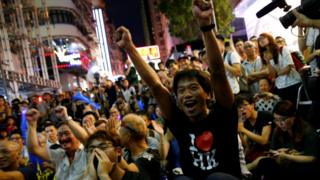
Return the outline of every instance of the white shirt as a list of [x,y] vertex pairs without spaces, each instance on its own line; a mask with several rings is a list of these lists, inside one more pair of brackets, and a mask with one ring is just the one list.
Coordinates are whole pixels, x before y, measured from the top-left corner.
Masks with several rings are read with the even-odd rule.
[[[319,29],[315,28],[313,28],[309,27],[306,36],[306,45],[307,47],[311,47],[312,49],[313,52],[315,49],[314,45],[316,41],[316,39],[320,33]],[[317,62],[314,60],[313,60],[308,64],[310,64],[311,72],[312,75],[317,76],[318,76],[316,72],[317,70]]]
[[[262,61],[260,57],[258,57],[253,61],[249,61],[247,60],[243,61],[242,65],[244,68],[247,76],[253,73],[260,72],[263,66]],[[259,92],[259,82],[257,81],[249,85],[249,89],[252,94],[255,94]]]
[[135,89],[133,86],[131,86],[126,90],[122,90],[122,93],[127,103],[129,103],[130,98],[131,96],[136,94]]
[[282,75],[278,76],[275,80],[275,84],[278,89],[282,89],[297,84],[301,82],[301,79],[299,74],[294,68],[294,63],[291,56],[290,52],[287,47],[283,47],[282,53],[279,53],[278,62],[278,64],[275,64],[273,59],[270,62],[273,67],[277,69],[282,69],[288,66],[289,65],[293,65],[293,67],[289,73],[289,74]]
[[65,151],[61,148],[55,149],[48,149],[50,160],[55,164],[56,170],[56,179],[59,180],[84,180],[88,179],[89,180],[90,178],[87,171],[87,156],[85,151],[83,145],[80,145],[79,149],[76,151],[74,159],[70,165],[70,163]]
[[[232,90],[233,94],[238,94],[240,91],[240,87],[238,81],[238,77],[234,76],[232,73],[227,70],[226,71],[226,75],[229,83]],[[231,52],[227,52],[227,54],[224,59],[224,63],[226,63],[230,65],[230,66],[234,64],[241,64],[241,59],[237,52],[229,51]]]

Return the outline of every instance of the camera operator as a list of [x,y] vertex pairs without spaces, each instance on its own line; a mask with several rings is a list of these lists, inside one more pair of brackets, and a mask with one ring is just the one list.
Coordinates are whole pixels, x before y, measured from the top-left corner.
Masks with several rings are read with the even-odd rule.
[[[296,20],[292,25],[293,27],[298,26],[299,30],[298,31],[298,39],[299,47],[301,52],[305,52],[306,57],[305,58],[306,61],[310,66],[311,73],[303,74],[306,83],[304,84],[307,88],[309,94],[312,101],[312,104],[308,119],[316,128],[320,128],[320,124],[317,120],[317,117],[319,117],[320,107],[319,103],[320,101],[320,97],[318,92],[320,88],[320,77],[319,79],[320,71],[320,30],[320,19],[312,19],[303,14],[298,12],[296,9],[292,11],[295,16]],[[317,9],[314,10],[317,11]]]
[[295,26],[304,27],[309,27],[320,28],[320,19],[313,19],[309,18],[306,16],[300,13],[296,10],[293,10],[293,14],[295,15],[296,19],[292,26],[295,27]]

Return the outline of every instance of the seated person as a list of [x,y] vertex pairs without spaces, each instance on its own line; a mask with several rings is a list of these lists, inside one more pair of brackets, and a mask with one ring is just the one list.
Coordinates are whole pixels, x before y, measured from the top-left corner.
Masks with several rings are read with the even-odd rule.
[[266,78],[263,78],[259,80],[259,92],[254,96],[255,104],[255,109],[258,111],[266,111],[272,113],[273,109],[276,104],[276,103],[280,101],[280,97],[279,96],[272,93],[271,91],[272,87],[272,83],[270,79]]
[[20,155],[19,157],[20,152],[20,148],[18,144],[15,142],[5,140],[1,140],[0,143],[0,179],[20,180],[24,180],[26,179],[31,180],[35,180],[37,179],[36,175],[32,171],[32,170],[26,167],[22,167],[19,165]]
[[242,95],[237,97],[236,101],[238,106],[239,117],[238,130],[242,139],[245,149],[246,162],[249,163],[251,162],[268,150],[269,140],[271,133],[272,129],[271,125],[272,123],[272,117],[271,113],[266,112],[262,111],[256,111],[254,108],[254,103],[253,99],[251,95]]
[[306,177],[313,177],[313,179],[319,179],[317,160],[320,151],[319,140],[315,133],[316,131],[306,122],[301,119],[296,113],[295,106],[289,101],[281,101],[275,106],[273,115],[276,126],[272,136],[271,147],[270,156],[260,160],[258,167],[259,177],[263,176],[268,179],[282,178],[289,179],[302,179]]
[[[141,179],[150,179],[151,177],[156,179],[160,179],[160,177],[153,176],[156,174],[151,175],[151,171],[149,170],[157,171],[158,167],[157,163],[154,158],[150,156],[145,152],[132,163],[128,164],[122,157],[122,149],[120,136],[110,134],[105,131],[100,130],[95,133],[89,137],[87,141],[86,148],[89,153],[88,164],[89,162],[89,174],[93,174],[92,178],[93,177],[98,177],[101,179],[120,179],[124,180]],[[98,167],[104,163],[103,169]]]

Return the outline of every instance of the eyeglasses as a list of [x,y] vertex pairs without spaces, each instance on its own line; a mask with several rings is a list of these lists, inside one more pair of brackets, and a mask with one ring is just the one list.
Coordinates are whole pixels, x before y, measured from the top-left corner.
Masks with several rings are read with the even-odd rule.
[[282,122],[282,123],[287,121],[290,117],[277,115],[278,116],[274,116],[274,121],[275,123],[279,123]]
[[245,104],[241,104],[239,107],[239,109],[243,109],[247,108],[248,105],[251,105],[246,103]]
[[245,45],[244,48],[246,49],[254,47],[251,45]]
[[96,145],[90,145],[87,149],[88,152],[92,152],[95,148],[97,148],[101,150],[105,151],[109,149],[114,147],[112,143],[101,143],[101,144],[94,146]]

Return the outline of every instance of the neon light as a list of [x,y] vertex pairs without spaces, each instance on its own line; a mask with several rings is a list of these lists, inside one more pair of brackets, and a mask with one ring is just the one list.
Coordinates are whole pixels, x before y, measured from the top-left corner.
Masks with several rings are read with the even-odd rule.
[[107,37],[105,29],[102,11],[101,9],[95,9],[93,10],[94,18],[97,23],[96,27],[97,37],[99,41],[99,50],[101,54],[102,58],[102,69],[108,73],[108,75],[112,75],[112,70],[109,53],[107,38],[105,37]]

